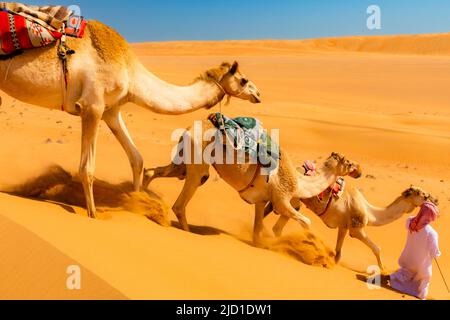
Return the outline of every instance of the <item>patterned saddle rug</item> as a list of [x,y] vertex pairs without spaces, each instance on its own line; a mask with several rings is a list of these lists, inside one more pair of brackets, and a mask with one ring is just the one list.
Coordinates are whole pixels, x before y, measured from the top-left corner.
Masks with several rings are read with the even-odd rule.
[[[25,50],[42,47],[53,43],[62,38],[63,33],[77,37],[82,37],[86,26],[86,23],[82,17],[72,17],[72,11],[65,7],[61,6],[46,6],[42,7],[25,5],[20,3],[0,2],[0,56],[7,56]],[[72,24],[74,18],[78,19],[77,29],[64,27],[66,23]]]
[[263,129],[262,124],[258,119],[246,117],[240,117],[233,119],[227,117],[220,113],[213,113],[208,118],[211,122],[221,133],[225,135],[228,142],[232,144],[234,149],[243,151],[253,160],[264,168],[270,168],[269,173],[278,167],[280,156],[280,150],[278,145],[272,140],[267,131]]

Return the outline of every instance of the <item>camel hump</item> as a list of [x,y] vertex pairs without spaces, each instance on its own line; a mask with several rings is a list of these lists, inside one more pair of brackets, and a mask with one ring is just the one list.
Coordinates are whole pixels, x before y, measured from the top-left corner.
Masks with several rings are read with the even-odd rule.
[[88,29],[93,47],[94,47],[101,59],[108,63],[128,64],[131,57],[131,50],[126,40],[114,29],[98,21],[93,20],[88,22]]

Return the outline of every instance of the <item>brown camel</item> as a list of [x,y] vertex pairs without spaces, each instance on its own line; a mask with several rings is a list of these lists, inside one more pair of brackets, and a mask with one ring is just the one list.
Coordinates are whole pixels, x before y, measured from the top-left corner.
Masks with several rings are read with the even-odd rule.
[[[368,226],[383,226],[391,223],[399,219],[405,214],[413,212],[415,208],[422,206],[425,202],[430,201],[437,204],[438,200],[428,193],[417,187],[412,186],[386,208],[379,208],[372,205],[368,202],[360,191],[356,188],[347,184],[347,187],[339,199],[335,199],[328,189],[322,202],[316,197],[304,200],[301,200],[308,208],[318,215],[328,227],[334,229],[338,228],[338,237],[336,247],[336,262],[339,262],[342,254],[342,248],[346,235],[350,230],[350,236],[361,241],[371,249],[377,259],[379,267],[383,270],[384,268],[381,257],[381,249],[372,241],[369,238],[364,230]],[[281,236],[283,230],[290,218],[281,216],[273,229],[276,236]],[[266,207],[265,216],[269,215],[274,207],[270,204]],[[295,208],[300,209],[300,200],[296,199],[293,203]]]
[[70,48],[77,52],[68,59],[69,78],[67,92],[64,90],[62,64],[58,57],[56,44],[41,48],[29,50],[9,59],[0,61],[0,89],[18,100],[45,108],[61,110],[73,115],[82,117],[82,143],[80,173],[86,199],[88,215],[94,218],[96,211],[93,196],[93,185],[95,166],[96,144],[100,121],[105,121],[129,157],[133,173],[134,188],[137,192],[140,188],[143,160],[129,134],[121,115],[121,107],[128,102],[133,102],[151,111],[163,114],[178,115],[188,113],[203,108],[210,108],[217,104],[227,95],[237,97],[257,104],[261,101],[259,93],[255,85],[239,72],[237,63],[232,64],[224,63],[218,68],[207,71],[188,86],[176,86],[159,79],[145,68],[138,60],[127,43],[117,32],[100,22],[90,21],[83,39],[69,38],[67,43]]
[[[298,173],[287,154],[281,150],[281,156],[279,166],[275,172],[268,177],[262,174],[257,164],[212,164],[221,178],[238,192],[241,198],[248,203],[255,205],[255,220],[253,238],[255,244],[259,242],[260,234],[263,228],[264,209],[268,202],[274,203],[275,212],[290,219],[291,218],[300,223],[303,227],[308,228],[311,223],[309,219],[301,214],[291,205],[291,201],[296,198],[305,199],[313,197],[319,194],[336,180],[338,176],[352,175],[356,177],[361,175],[360,166],[356,163],[350,161],[340,154],[333,153],[323,165],[319,175],[312,177],[306,177]],[[175,177],[185,181],[184,188],[173,207],[174,212],[185,231],[189,231],[189,226],[186,217],[186,207],[198,188],[204,184],[209,178],[209,164],[184,164],[178,165],[173,163],[167,166],[153,169],[145,169],[143,187],[147,188],[151,181],[157,178]],[[203,128],[214,129],[213,125],[208,121],[203,121]],[[193,145],[192,138],[195,134],[191,130],[189,135],[184,135],[190,138]],[[203,151],[208,146],[208,142],[203,142]],[[226,163],[225,156],[222,163]]]

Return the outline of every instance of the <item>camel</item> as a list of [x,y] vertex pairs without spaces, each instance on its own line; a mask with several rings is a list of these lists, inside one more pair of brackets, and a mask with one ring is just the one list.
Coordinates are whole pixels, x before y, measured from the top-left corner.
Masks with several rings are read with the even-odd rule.
[[95,169],[96,145],[100,122],[104,120],[127,154],[132,168],[135,191],[140,191],[143,166],[143,160],[126,127],[121,114],[121,107],[129,101],[156,113],[171,115],[179,115],[189,113],[204,108],[211,108],[228,96],[232,96],[255,103],[261,103],[260,94],[255,84],[239,71],[239,66],[237,62],[233,64],[225,63],[218,68],[209,70],[188,86],[178,86],[170,84],[156,77],[140,63],[126,41],[113,29],[97,21],[90,21],[83,39],[67,38],[67,45],[77,53],[68,57],[69,80],[66,90],[64,84],[62,63],[58,57],[56,44],[26,51],[21,54],[0,61],[0,89],[20,101],[45,108],[62,110],[72,115],[82,117],[82,143],[80,167],[80,173],[87,205],[88,217],[96,218],[96,210],[93,195],[93,184]]
[[[336,264],[340,261],[342,254],[342,248],[348,232],[350,231],[350,236],[359,240],[369,247],[377,259],[380,269],[384,271],[384,267],[381,256],[381,249],[372,241],[369,238],[364,230],[368,226],[383,226],[391,223],[399,219],[405,214],[409,214],[429,200],[437,205],[439,200],[420,188],[412,186],[405,191],[391,204],[385,208],[379,208],[370,204],[358,189],[348,184],[343,194],[339,199],[335,199],[328,189],[322,202],[316,197],[304,200],[301,200],[306,206],[316,214],[320,216],[321,219],[329,228],[334,229],[338,228],[338,237],[336,247]],[[281,216],[273,229],[276,236],[281,236],[283,230],[289,220],[286,216]],[[271,204],[266,207],[265,216],[268,216],[272,212],[273,208]],[[293,205],[298,210],[300,209],[300,199],[295,199]]]
[[[325,161],[319,175],[308,177],[300,174],[293,165],[289,157],[284,151],[280,150],[280,159],[278,169],[268,177],[262,173],[258,164],[211,164],[224,181],[238,192],[241,198],[249,204],[255,205],[255,220],[253,234],[254,245],[260,243],[260,236],[263,229],[264,208],[269,201],[274,204],[275,212],[290,219],[291,218],[298,222],[305,228],[309,228],[311,221],[295,209],[291,204],[293,198],[307,199],[318,195],[336,180],[338,176],[351,175],[357,177],[361,175],[361,170],[359,164],[346,159],[342,154],[334,153]],[[199,187],[206,183],[210,175],[209,171],[210,165],[206,163],[200,164],[184,164],[178,165],[173,163],[168,166],[145,170],[144,174],[143,187],[147,188],[154,179],[171,177],[185,180],[184,187],[172,209],[180,222],[182,229],[188,232],[190,229],[186,217],[186,207]],[[209,121],[203,121],[203,127],[207,130],[216,129]],[[192,130],[184,137],[190,137],[192,145],[194,134]],[[203,151],[207,148],[208,142],[203,142]],[[225,155],[222,163],[225,163]]]

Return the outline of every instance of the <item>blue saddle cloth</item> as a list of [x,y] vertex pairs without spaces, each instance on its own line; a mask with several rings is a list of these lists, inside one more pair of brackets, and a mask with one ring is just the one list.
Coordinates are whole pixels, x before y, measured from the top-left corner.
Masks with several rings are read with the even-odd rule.
[[277,168],[280,160],[280,150],[278,144],[273,141],[268,133],[263,127],[261,121],[255,118],[244,117],[240,117],[232,119],[220,113],[216,113],[209,116],[208,118],[211,122],[220,132],[225,133],[230,143],[233,143],[234,148],[244,151],[251,159],[265,168],[270,168],[270,172]]

